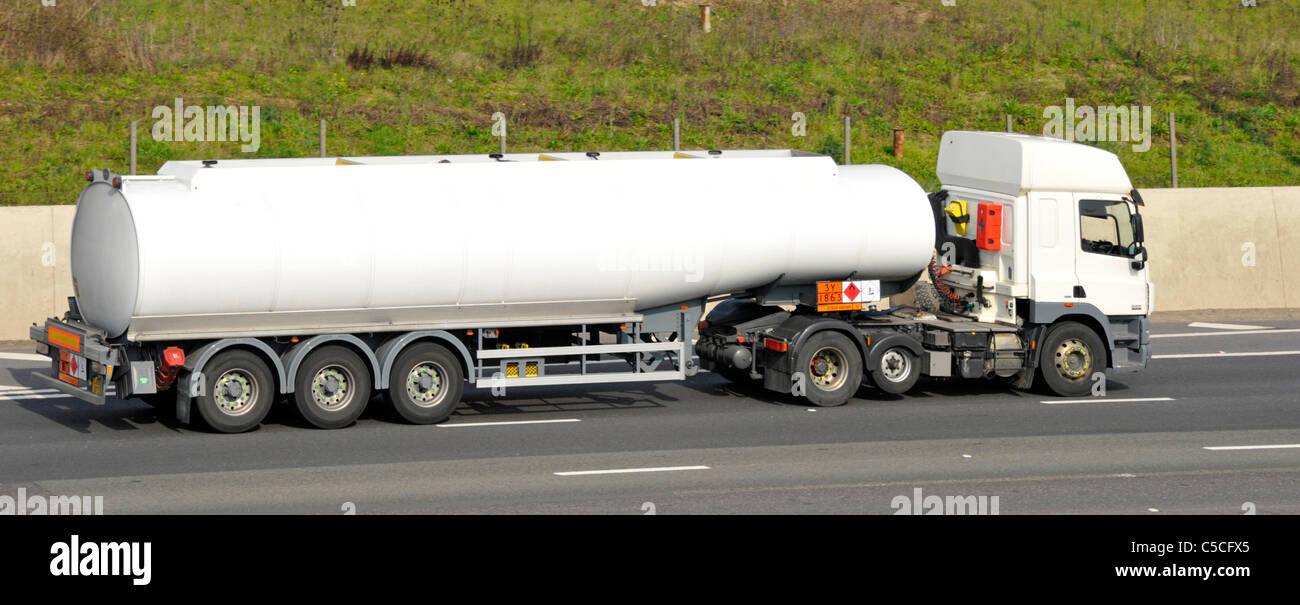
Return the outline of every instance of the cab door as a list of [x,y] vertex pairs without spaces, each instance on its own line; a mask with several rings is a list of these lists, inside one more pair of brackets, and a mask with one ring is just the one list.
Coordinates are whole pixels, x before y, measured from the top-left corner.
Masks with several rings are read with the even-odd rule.
[[1073,293],[1079,282],[1075,273],[1075,256],[1077,233],[1073,196],[1067,192],[1030,192],[1028,196],[1026,230],[1029,236],[1029,299],[1039,302],[1068,302],[1073,300]]
[[1073,243],[1076,255],[1075,270],[1082,292],[1076,291],[1076,301],[1090,303],[1107,316],[1147,314],[1146,270],[1144,262],[1141,269],[1134,268],[1134,261],[1144,258],[1135,239],[1132,218],[1135,209],[1129,201],[1075,193],[1074,202],[1078,234]]

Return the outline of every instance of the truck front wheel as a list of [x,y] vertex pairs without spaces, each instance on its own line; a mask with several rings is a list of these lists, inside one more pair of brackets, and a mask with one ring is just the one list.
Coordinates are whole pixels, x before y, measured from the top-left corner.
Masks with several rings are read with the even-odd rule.
[[1063,322],[1049,330],[1040,347],[1039,375],[1048,389],[1060,396],[1081,396],[1091,393],[1092,375],[1097,372],[1104,372],[1107,364],[1107,352],[1097,334],[1085,325],[1075,322]]
[[840,406],[848,402],[861,385],[863,368],[861,355],[856,344],[842,334],[824,330],[810,337],[803,347],[797,358],[796,372],[802,375],[803,389],[803,393],[810,403],[824,407]]
[[239,349],[228,349],[218,353],[203,369],[205,379],[204,394],[196,398],[196,406],[200,415],[209,427],[222,433],[238,433],[250,430],[258,426],[270,410],[274,396],[274,383],[269,368],[262,359],[250,351]]
[[463,390],[464,379],[460,363],[447,349],[435,344],[424,342],[411,345],[397,357],[390,372],[388,397],[396,412],[409,422],[416,424],[430,424],[439,422],[447,418],[459,403]]

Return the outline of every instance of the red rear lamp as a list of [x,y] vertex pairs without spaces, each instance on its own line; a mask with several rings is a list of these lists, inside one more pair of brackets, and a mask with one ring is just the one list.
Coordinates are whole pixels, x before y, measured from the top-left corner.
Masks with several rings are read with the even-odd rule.
[[787,342],[770,338],[765,338],[765,348],[779,352],[787,352],[789,345]]
[[93,181],[93,171],[87,170],[84,174],[85,178],[87,182]]

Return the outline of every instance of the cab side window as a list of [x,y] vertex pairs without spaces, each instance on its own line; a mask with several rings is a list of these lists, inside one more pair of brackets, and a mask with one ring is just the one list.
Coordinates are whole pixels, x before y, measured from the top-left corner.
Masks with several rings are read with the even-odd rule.
[[1080,204],[1080,229],[1082,250],[1087,252],[1127,257],[1131,255],[1131,247],[1134,242],[1132,219],[1127,203],[1122,201],[1082,200]]

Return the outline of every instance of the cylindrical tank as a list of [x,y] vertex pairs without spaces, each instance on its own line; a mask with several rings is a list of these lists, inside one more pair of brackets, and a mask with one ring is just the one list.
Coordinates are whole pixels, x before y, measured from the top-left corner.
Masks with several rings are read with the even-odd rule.
[[82,317],[114,337],[124,334],[131,340],[280,335],[563,322],[626,313],[774,283],[789,285],[843,278],[905,280],[919,273],[931,258],[935,224],[923,189],[904,173],[886,166],[837,166],[829,157],[786,154],[680,160],[646,153],[579,161],[460,161],[456,158],[355,158],[355,165],[327,160],[224,160],[209,168],[194,162],[168,162],[157,177],[127,178],[119,190],[102,181],[89,184],[80,197],[72,234],[72,276]]

